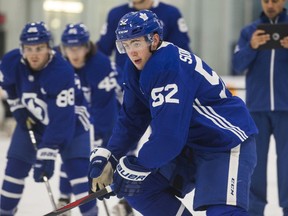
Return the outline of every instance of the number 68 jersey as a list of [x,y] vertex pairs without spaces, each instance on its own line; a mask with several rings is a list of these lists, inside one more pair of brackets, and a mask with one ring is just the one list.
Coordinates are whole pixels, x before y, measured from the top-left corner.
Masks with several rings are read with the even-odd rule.
[[163,42],[161,46],[155,51],[147,62],[142,71],[137,70],[135,66],[130,61],[126,66],[124,77],[124,99],[123,108],[121,112],[113,134],[108,145],[108,149],[114,154],[119,157],[127,152],[124,150],[135,144],[145,131],[147,126],[150,125],[152,131],[148,141],[143,145],[139,152],[138,159],[138,163],[144,167],[155,168],[167,163],[178,155],[185,146],[198,150],[209,151],[226,151],[238,145],[244,141],[250,136],[257,133],[257,129],[243,101],[239,98],[231,94],[219,76],[203,61],[197,56],[170,43]]
[[[74,71],[70,64],[59,55],[51,54],[50,58],[46,66],[41,71],[32,71],[22,56],[18,48],[7,53],[3,58],[0,67],[0,84],[8,95],[8,102],[13,113],[26,109],[30,115],[37,122],[33,129],[43,134],[42,137],[41,145],[55,147],[69,142],[73,137],[73,135],[79,134],[89,129],[89,115],[86,108],[84,97],[77,93],[79,88],[75,84],[75,78]],[[79,116],[83,119],[86,118],[86,121],[82,120],[80,125]],[[75,98],[79,98],[77,104],[75,104]],[[81,110],[82,114],[78,111]]]

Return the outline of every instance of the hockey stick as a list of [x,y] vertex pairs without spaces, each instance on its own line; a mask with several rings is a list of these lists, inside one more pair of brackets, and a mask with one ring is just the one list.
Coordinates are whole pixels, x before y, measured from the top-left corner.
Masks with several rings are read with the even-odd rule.
[[[27,119],[26,124],[26,125],[28,129],[29,134],[31,142],[36,152],[38,148],[37,149],[37,144],[36,139],[34,133],[34,131],[32,129],[32,124],[30,119]],[[49,183],[47,176],[43,176],[43,180],[45,184],[49,197],[54,209],[58,209],[57,208],[55,201],[50,184]]]
[[107,216],[110,216],[109,210],[106,203],[105,199],[102,200]]
[[32,144],[35,150],[36,152],[37,150],[37,146],[36,139],[34,133],[32,129],[32,124],[30,119],[29,117],[26,121],[26,125],[28,129],[28,131],[30,138]]
[[46,187],[49,197],[54,209],[57,209],[57,205],[56,205],[54,197],[52,191],[50,184],[48,180],[47,176],[43,176],[44,184],[45,182]]
[[106,186],[106,187],[100,190],[95,192],[95,193],[90,194],[79,199],[66,205],[65,206],[55,210],[49,213],[44,215],[45,216],[56,216],[67,211],[84,204],[98,198],[103,196],[113,191],[113,185],[109,185],[111,186]]

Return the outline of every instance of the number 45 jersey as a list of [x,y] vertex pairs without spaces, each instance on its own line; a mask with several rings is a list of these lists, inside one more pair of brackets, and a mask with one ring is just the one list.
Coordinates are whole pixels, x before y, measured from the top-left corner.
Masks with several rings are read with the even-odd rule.
[[145,131],[145,126],[151,125],[152,132],[148,140],[139,151],[138,163],[146,167],[155,168],[165,164],[180,153],[184,146],[190,147],[194,149],[208,151],[223,151],[228,150],[238,145],[247,139],[251,135],[257,133],[257,129],[244,103],[239,97],[233,96],[226,87],[224,83],[218,75],[203,61],[197,56],[170,43],[163,42],[161,46],[155,51],[147,62],[142,71],[137,70],[130,60],[126,68],[124,79],[124,99],[123,108],[120,112],[120,116],[108,145],[108,148],[117,156],[122,156],[130,145],[134,145]]
[[[0,67],[1,71],[0,76],[0,85],[7,91],[10,108],[13,113],[21,112],[24,116],[25,110],[36,122],[33,128],[34,131],[42,135],[41,145],[54,148],[60,145],[64,145],[69,142],[78,134],[80,134],[89,129],[89,115],[85,106],[86,105],[81,103],[86,101],[79,93],[75,84],[75,78],[74,71],[70,64],[59,55],[51,54],[47,65],[41,70],[37,71],[33,71],[22,57],[19,49],[15,49],[7,53],[3,58]],[[79,99],[75,104],[75,96]],[[75,109],[77,114],[75,114]]]
[[86,58],[85,65],[81,68],[74,70],[80,79],[82,91],[83,91],[85,98],[88,102],[89,106],[89,111],[91,115],[92,121],[94,128],[94,133],[95,139],[101,138],[103,141],[103,146],[106,146],[108,138],[109,138],[112,132],[113,127],[115,123],[117,115],[119,111],[120,103],[122,103],[121,92],[122,92],[121,85],[122,85],[119,74],[119,68],[112,62],[110,62],[109,58],[100,52],[98,50],[97,52],[87,56]]

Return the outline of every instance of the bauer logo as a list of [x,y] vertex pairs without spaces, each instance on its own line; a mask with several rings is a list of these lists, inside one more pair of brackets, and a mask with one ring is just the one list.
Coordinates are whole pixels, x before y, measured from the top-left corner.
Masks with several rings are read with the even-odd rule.
[[151,173],[149,172],[145,173],[139,172],[134,171],[125,169],[125,170],[122,168],[120,164],[118,164],[117,167],[117,171],[121,176],[122,177],[125,179],[133,181],[142,181]]
[[124,34],[128,32],[128,30],[123,30],[125,31],[118,31],[118,34]]
[[31,37],[33,38],[28,38],[27,41],[35,41],[39,40],[39,37]]
[[68,40],[67,43],[70,44],[79,43],[79,40],[78,39],[74,39],[72,40]]

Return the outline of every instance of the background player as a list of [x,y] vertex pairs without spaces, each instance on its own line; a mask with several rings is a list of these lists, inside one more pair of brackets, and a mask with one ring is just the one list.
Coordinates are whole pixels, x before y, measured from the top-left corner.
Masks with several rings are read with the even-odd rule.
[[103,26],[101,32],[101,37],[97,43],[97,47],[105,54],[111,56],[114,50],[115,52],[115,60],[117,65],[123,69],[126,60],[128,59],[126,55],[121,55],[117,52],[116,48],[115,43],[116,38],[115,33],[116,28],[119,21],[122,16],[129,12],[141,10],[148,9],[156,13],[159,18],[165,27],[163,34],[164,40],[171,42],[180,47],[186,50],[190,50],[189,46],[190,40],[188,34],[188,28],[179,10],[175,7],[159,1],[160,0],[129,0],[129,3],[113,8],[108,14],[106,22]]
[[[86,26],[82,23],[78,23],[76,24],[68,24],[62,33],[61,42],[62,40],[61,47],[62,53],[67,59],[73,67],[75,72],[79,78],[81,83],[81,88],[89,105],[89,111],[91,115],[93,126],[91,143],[93,148],[101,146],[105,147],[113,129],[122,99],[121,80],[119,76],[119,68],[105,55],[98,51],[94,44],[90,40],[90,34]],[[65,205],[70,202],[71,187],[67,180],[65,172],[62,165],[61,168],[61,173],[60,188],[61,194],[58,207]]]
[[[142,214],[151,216],[168,215],[192,215],[175,196],[183,197],[195,187],[194,207],[196,211],[206,210],[207,216],[240,215],[247,215],[250,179],[256,163],[256,153],[254,136],[258,131],[244,103],[241,99],[232,95],[217,74],[204,62],[197,56],[170,43],[162,41],[163,37],[163,27],[161,22],[153,12],[146,10],[137,12],[130,12],[121,18],[116,31],[117,39],[116,44],[120,53],[127,53],[130,59],[124,70],[124,99],[122,108],[112,135],[106,148],[96,148],[91,152],[89,173],[91,189],[95,191],[113,181],[103,170],[108,171],[113,174],[114,191],[118,197],[124,196],[130,204]],[[152,132],[147,142],[143,144],[137,157],[125,155],[131,146],[136,145],[149,123],[152,128]]]
[[[8,103],[17,123],[7,155],[7,162],[1,194],[0,216],[14,215],[23,192],[24,186],[24,181],[33,165],[34,171],[33,176],[36,182],[43,182],[43,175],[49,179],[53,174],[55,159],[59,150],[67,175],[72,186],[72,191],[76,198],[80,198],[87,194],[88,185],[87,172],[89,161],[90,142],[89,141],[89,114],[87,110],[84,98],[79,85],[75,85],[75,77],[73,69],[60,55],[56,55],[52,49],[51,44],[51,34],[43,22],[35,22],[26,24],[21,33],[20,38],[21,45],[20,49],[13,50],[4,55],[1,65],[0,83],[2,87],[8,93]],[[86,216],[97,215],[98,210],[95,201],[93,201],[80,207],[81,213]],[[36,149],[32,144],[27,129],[27,121],[33,124],[33,129],[37,143]]]

